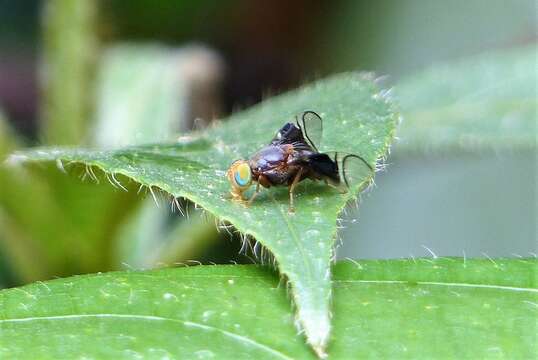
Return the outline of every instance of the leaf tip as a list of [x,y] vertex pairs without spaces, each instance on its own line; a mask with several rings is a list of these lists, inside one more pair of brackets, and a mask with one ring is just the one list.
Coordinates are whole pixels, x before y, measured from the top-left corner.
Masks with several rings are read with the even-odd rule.
[[326,348],[330,333],[330,319],[327,313],[318,313],[316,314],[299,314],[301,323],[308,343],[310,344],[317,356],[321,359],[327,358]]
[[329,356],[328,355],[325,351],[325,346],[319,347],[313,346],[313,348],[315,352],[319,359],[325,359]]

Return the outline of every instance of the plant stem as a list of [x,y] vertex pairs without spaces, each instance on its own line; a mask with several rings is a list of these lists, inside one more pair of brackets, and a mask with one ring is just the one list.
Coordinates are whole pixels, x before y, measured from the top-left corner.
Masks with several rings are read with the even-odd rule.
[[93,97],[93,77],[97,44],[97,38],[95,24],[97,12],[97,1],[48,0],[44,5],[43,14],[43,59],[41,71],[42,97],[41,130],[42,140],[49,144],[79,144],[84,142],[90,119],[90,107]]

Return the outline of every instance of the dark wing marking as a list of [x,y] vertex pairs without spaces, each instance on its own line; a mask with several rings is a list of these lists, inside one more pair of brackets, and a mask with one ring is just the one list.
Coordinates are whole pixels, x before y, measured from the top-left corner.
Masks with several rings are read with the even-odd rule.
[[286,123],[277,133],[270,143],[272,145],[281,145],[288,144],[293,146],[295,150],[311,150],[310,145],[306,141],[300,128],[298,128],[295,124],[291,123]]
[[304,111],[300,117],[296,117],[296,123],[286,123],[277,133],[270,143],[273,145],[291,144],[298,150],[308,150],[312,149],[317,152],[318,150],[317,145],[320,143],[322,134],[322,119],[318,114],[312,111]]
[[336,187],[340,186],[340,177],[337,163],[332,160],[328,154],[320,153],[311,153],[306,156],[305,159],[308,164],[311,170],[315,173],[316,177],[318,177],[325,180],[332,185]]
[[369,184],[369,179],[371,179],[374,172],[373,168],[361,157],[357,155],[334,152],[332,153],[316,153],[308,155],[308,164],[311,170],[320,178],[326,180],[328,184],[336,188],[342,192],[346,192],[350,189],[354,189],[358,184]]
[[286,123],[276,134],[270,143],[274,145],[289,144],[302,140],[303,140],[302,134],[299,128],[298,128],[292,123]]
[[300,118],[296,118],[297,125],[301,131],[305,140],[314,150],[318,151],[317,147],[321,142],[322,134],[323,130],[322,123],[322,119],[320,115],[313,111],[308,110],[303,113]]

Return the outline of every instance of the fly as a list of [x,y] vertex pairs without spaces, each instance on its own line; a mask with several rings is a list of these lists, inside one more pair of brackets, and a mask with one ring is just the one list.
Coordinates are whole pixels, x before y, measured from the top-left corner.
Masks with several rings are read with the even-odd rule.
[[[289,194],[289,211],[294,212],[294,191],[298,183],[306,179],[317,181],[323,181],[328,185],[337,189],[344,194],[350,187],[369,176],[374,172],[373,168],[360,156],[352,154],[332,153],[322,153],[318,151],[317,145],[321,141],[323,125],[321,117],[315,111],[304,111],[300,117],[295,117],[295,123],[286,123],[277,133],[268,145],[262,148],[247,160],[235,160],[226,173],[231,185],[231,193],[233,198],[251,204],[260,191],[260,186],[267,188],[274,186],[288,186]],[[250,187],[256,181],[256,188],[254,194],[246,201],[244,194]]]

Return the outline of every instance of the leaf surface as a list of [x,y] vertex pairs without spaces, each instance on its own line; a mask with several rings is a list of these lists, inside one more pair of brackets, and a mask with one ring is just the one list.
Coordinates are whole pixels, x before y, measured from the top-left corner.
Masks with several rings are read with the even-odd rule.
[[[275,273],[258,266],[203,266],[134,272],[120,272],[79,276],[0,291],[0,358],[73,358],[86,357],[109,358],[131,358],[139,356],[146,358],[214,358],[307,359],[316,357],[295,329],[293,312],[288,302],[286,290]],[[401,358],[420,359],[443,358],[532,358],[536,351],[536,324],[538,293],[535,274],[538,268],[537,259],[483,259],[469,260],[447,258],[436,259],[342,262],[334,266],[334,329],[328,349],[331,359],[368,358]]]
[[[348,73],[331,77],[269,100],[233,116],[225,123],[198,136],[182,137],[175,143],[131,147],[117,150],[101,151],[59,148],[39,149],[16,153],[11,160],[33,161],[60,160],[94,166],[110,174],[121,174],[153,190],[160,189],[175,196],[188,198],[222,220],[232,223],[239,231],[254,238],[273,254],[277,261],[280,272],[290,281],[299,319],[310,344],[322,355],[330,330],[330,311],[331,283],[330,264],[337,227],[337,217],[347,202],[357,196],[360,185],[345,195],[323,185],[306,181],[300,185],[296,195],[296,214],[288,214],[288,194],[286,188],[274,188],[264,191],[249,208],[230,200],[229,195],[230,186],[224,173],[233,160],[250,157],[256,150],[269,142],[280,127],[305,110],[314,110],[324,118],[324,132],[320,151],[336,150],[360,155],[374,168],[379,158],[384,156],[393,137],[397,118],[390,103],[383,95],[371,77],[364,74]],[[361,186],[372,180],[365,178]]]
[[526,47],[489,53],[455,62],[433,66],[429,69],[413,75],[398,82],[395,88],[396,98],[400,104],[404,120],[398,134],[401,140],[397,149],[406,151],[428,153],[463,151],[475,152],[507,150],[528,151],[536,148],[536,115],[538,111],[537,89],[538,75],[536,64],[537,46]]

